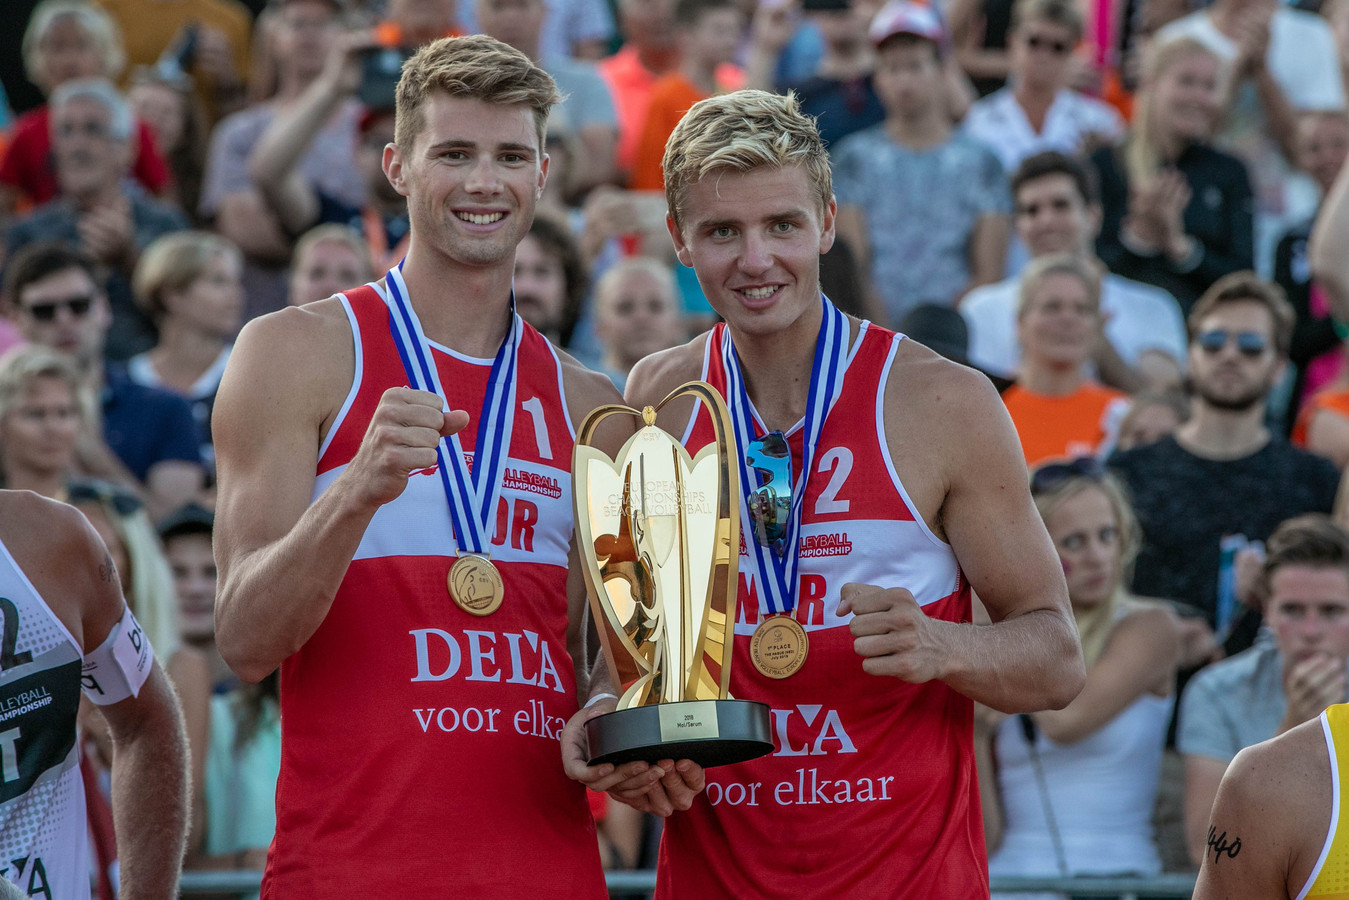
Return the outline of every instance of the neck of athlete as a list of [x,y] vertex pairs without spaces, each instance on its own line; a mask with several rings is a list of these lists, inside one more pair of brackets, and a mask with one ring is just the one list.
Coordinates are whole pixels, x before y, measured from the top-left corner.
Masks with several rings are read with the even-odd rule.
[[1265,424],[1266,403],[1261,400],[1245,410],[1231,410],[1214,407],[1199,396],[1193,399],[1191,418],[1177,429],[1175,435],[1178,442],[1189,451],[1202,458],[1217,460],[1241,459],[1261,449],[1269,442],[1271,435]]
[[805,415],[808,401],[817,339],[822,323],[822,307],[813,304],[794,322],[786,328],[768,334],[756,334],[732,329],[731,333],[748,395],[768,430],[787,431]]
[[512,256],[501,263],[482,266],[467,266],[451,260],[439,251],[418,242],[415,233],[401,271],[411,302],[427,338],[465,355],[482,359],[494,357],[508,333],[511,319],[508,313],[514,260]]
[[219,336],[185,322],[177,317],[169,316],[160,322],[160,339],[158,344],[150,353],[150,360],[161,381],[181,392],[190,389],[201,376],[217,361],[226,341]]

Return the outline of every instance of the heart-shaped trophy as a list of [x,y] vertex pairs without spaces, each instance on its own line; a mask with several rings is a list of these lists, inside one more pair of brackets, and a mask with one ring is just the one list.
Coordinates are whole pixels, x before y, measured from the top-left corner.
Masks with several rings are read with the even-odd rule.
[[[617,404],[599,407],[584,420],[576,439],[572,465],[578,541],[593,617],[612,679],[620,694],[616,711],[586,722],[591,764],[688,758],[707,768],[759,757],[773,750],[767,705],[729,698],[729,689],[737,599],[741,495],[732,424],[722,397],[707,383],[690,381],[642,412]],[[658,411],[680,396],[700,400],[710,412],[716,439],[691,458],[678,439],[655,425]],[[590,443],[601,423],[613,414],[639,418],[644,423],[613,459]]]

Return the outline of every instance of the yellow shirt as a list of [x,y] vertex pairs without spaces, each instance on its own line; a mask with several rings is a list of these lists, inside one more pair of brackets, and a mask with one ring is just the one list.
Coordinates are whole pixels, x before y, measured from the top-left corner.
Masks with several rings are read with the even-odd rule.
[[1320,718],[1327,742],[1332,778],[1332,814],[1326,841],[1311,877],[1297,899],[1316,898],[1323,900],[1349,900],[1349,818],[1341,814],[1345,808],[1342,798],[1342,791],[1349,782],[1349,704],[1339,704],[1325,709]]

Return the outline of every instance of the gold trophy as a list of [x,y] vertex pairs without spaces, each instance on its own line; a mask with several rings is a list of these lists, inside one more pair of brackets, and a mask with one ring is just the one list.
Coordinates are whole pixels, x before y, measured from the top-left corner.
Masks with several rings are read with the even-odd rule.
[[[773,750],[767,705],[728,697],[738,579],[741,496],[732,425],[721,395],[704,382],[690,382],[642,412],[617,404],[596,408],[583,423],[574,444],[573,471],[578,541],[593,615],[607,664],[620,696],[616,711],[586,722],[591,764],[688,758],[706,767],[753,759]],[[717,439],[692,458],[677,439],[655,425],[658,410],[681,395],[701,399],[711,414]],[[613,414],[641,418],[643,425],[613,460],[590,443],[600,423]]]

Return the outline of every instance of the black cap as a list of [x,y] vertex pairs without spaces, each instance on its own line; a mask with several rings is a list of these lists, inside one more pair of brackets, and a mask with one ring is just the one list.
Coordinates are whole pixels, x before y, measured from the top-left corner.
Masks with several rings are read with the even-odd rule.
[[967,325],[959,312],[952,308],[933,304],[922,304],[908,311],[899,323],[899,331],[918,342],[927,346],[948,359],[961,363],[967,363],[969,338]]
[[171,513],[159,522],[157,529],[161,539],[166,541],[172,538],[190,534],[212,534],[214,524],[214,515],[211,510],[192,501]]

